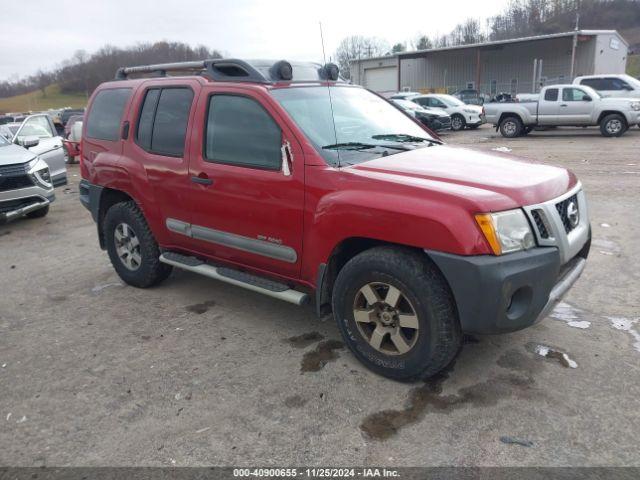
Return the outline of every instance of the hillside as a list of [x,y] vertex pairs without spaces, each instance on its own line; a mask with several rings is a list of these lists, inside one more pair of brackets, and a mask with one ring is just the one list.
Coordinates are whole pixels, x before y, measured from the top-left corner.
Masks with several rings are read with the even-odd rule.
[[87,102],[87,97],[83,94],[79,94],[61,93],[59,85],[55,84],[45,88],[45,94],[40,90],[33,92],[6,98],[0,98],[0,113],[13,112],[22,112],[46,110],[50,108],[60,108],[64,107],[81,108],[85,106]]

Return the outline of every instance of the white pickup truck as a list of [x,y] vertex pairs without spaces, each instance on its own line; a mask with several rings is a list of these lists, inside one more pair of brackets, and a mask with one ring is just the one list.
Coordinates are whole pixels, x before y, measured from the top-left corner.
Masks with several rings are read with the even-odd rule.
[[592,88],[582,85],[554,85],[543,88],[537,101],[506,103],[489,103],[484,105],[487,123],[493,124],[504,137],[512,138],[527,134],[534,128],[540,126],[599,126],[602,135],[608,137],[620,136],[631,126],[640,124],[640,101],[635,99],[603,97]]

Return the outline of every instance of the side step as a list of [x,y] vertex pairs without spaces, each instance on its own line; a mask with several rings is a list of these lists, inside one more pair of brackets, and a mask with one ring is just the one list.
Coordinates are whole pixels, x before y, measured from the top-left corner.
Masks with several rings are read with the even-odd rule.
[[309,296],[305,293],[290,289],[287,285],[261,277],[244,272],[224,267],[217,267],[206,263],[195,257],[172,252],[164,252],[159,258],[160,262],[170,265],[250,290],[297,305],[302,305],[308,302]]

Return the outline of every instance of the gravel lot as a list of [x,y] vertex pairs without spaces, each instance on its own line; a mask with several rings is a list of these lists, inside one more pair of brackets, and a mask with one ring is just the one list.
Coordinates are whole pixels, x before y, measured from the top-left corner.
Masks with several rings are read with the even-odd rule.
[[[507,148],[529,159],[569,167],[582,179],[589,201],[594,240],[586,272],[553,315],[531,329],[503,336],[470,337],[450,373],[422,384],[399,384],[370,373],[342,346],[334,321],[318,321],[311,308],[301,308],[178,270],[162,286],[145,291],[122,285],[99,246],[93,221],[77,199],[78,167],[70,167],[70,186],[59,188],[48,218],[21,220],[0,228],[0,465],[26,466],[107,465],[377,465],[400,466],[451,465],[640,465],[640,277],[637,251],[640,232],[640,129],[635,128],[619,139],[605,139],[594,129],[560,129],[514,140],[503,139],[489,126],[443,136],[449,143],[471,145],[482,150]],[[544,357],[535,352],[539,344],[560,352]]]

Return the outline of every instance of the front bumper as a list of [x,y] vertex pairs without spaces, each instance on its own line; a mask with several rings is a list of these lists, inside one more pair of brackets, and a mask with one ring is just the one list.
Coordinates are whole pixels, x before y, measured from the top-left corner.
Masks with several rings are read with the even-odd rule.
[[465,118],[467,126],[478,126],[483,124],[486,123],[485,116],[483,115],[465,114]]
[[462,330],[467,333],[492,334],[512,332],[528,327],[545,318],[580,276],[585,266],[590,247],[590,234],[588,240],[577,255],[564,264],[561,264],[559,249],[554,247],[540,247],[529,250],[501,256],[482,255],[478,256],[461,256],[432,251],[426,251],[442,272],[449,284],[455,299]]
[[0,192],[0,223],[5,223],[16,219],[41,208],[45,207],[55,200],[55,195],[53,189],[48,190],[35,186],[31,187],[9,191]]

